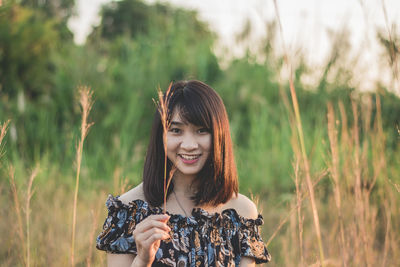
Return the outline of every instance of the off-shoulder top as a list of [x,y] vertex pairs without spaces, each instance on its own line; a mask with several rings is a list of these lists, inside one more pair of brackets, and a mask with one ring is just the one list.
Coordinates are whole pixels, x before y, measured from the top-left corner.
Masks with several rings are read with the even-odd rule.
[[[263,218],[259,214],[257,219],[250,219],[240,216],[235,209],[227,209],[219,213],[211,214],[200,208],[194,208],[191,216],[187,217],[177,214],[167,214],[171,216],[167,224],[171,229],[171,238],[161,242],[152,266],[189,266],[193,267],[208,266],[238,266],[242,257],[254,258],[256,263],[264,263],[270,261],[271,257],[262,240],[258,227],[263,224]],[[149,216],[162,213],[162,209],[158,207],[150,207],[147,202],[139,199],[126,204],[122,203],[119,198],[109,195],[106,203],[108,214],[103,226],[103,230],[97,238],[97,248],[112,253],[129,254],[137,254],[136,244],[132,234],[137,224]]]

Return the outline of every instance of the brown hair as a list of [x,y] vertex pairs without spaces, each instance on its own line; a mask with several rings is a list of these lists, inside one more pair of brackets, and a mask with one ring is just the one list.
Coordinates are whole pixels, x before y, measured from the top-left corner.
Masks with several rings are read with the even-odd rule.
[[[213,148],[204,166],[197,176],[196,193],[192,198],[196,205],[203,204],[210,204],[215,206],[222,203],[226,203],[233,195],[238,193],[238,183],[236,165],[234,159],[232,144],[230,133],[228,117],[222,100],[215,90],[206,84],[196,80],[189,81],[181,81],[173,83],[170,90],[164,95],[164,99],[169,99],[167,110],[167,117],[170,121],[174,109],[178,108],[181,118],[186,122],[209,129],[212,135],[212,140]],[[153,206],[159,206],[163,203],[164,187],[164,163],[163,128],[160,113],[156,111],[154,117],[149,143],[144,166],[143,177],[143,187],[146,200]],[[172,164],[168,159],[167,168],[167,173],[170,173]],[[169,195],[174,187],[172,182],[167,194]]]

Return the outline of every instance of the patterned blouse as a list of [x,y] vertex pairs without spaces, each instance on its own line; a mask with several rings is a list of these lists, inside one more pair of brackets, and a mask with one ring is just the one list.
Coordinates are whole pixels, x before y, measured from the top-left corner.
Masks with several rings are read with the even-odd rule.
[[[233,209],[227,209],[219,213],[211,214],[200,208],[194,208],[191,216],[187,217],[177,214],[168,214],[171,216],[167,224],[171,229],[171,238],[161,242],[152,266],[176,266],[180,267],[187,266],[196,267],[205,266],[238,266],[242,256],[253,258],[257,264],[268,262],[271,258],[260,235],[259,226],[263,224],[263,218],[259,214],[257,219],[248,219],[241,216]],[[137,254],[136,245],[132,234],[137,224],[152,214],[162,214],[162,209],[158,207],[150,207],[146,201],[140,200],[131,201],[127,206],[116,197],[109,195],[106,204],[108,211],[108,215],[103,226],[103,230],[97,238],[97,248],[111,253],[130,254]]]

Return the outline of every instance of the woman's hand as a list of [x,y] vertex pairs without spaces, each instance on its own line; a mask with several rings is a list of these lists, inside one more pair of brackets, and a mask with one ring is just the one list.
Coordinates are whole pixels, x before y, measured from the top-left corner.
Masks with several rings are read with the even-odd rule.
[[160,241],[164,240],[169,238],[169,231],[171,230],[166,223],[170,217],[170,216],[164,214],[160,215],[152,215],[148,217],[137,225],[135,230],[133,232],[133,236],[136,244],[137,250],[137,254],[134,261],[134,266],[151,266],[155,258],[156,253],[160,245]]

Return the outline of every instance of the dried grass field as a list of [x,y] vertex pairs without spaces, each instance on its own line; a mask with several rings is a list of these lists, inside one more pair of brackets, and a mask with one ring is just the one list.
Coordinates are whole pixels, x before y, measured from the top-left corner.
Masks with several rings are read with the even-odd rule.
[[[108,194],[119,195],[140,183],[144,157],[155,106],[152,99],[157,97],[157,87],[166,88],[171,81],[196,78],[210,84],[224,100],[229,117],[241,192],[254,200],[263,216],[262,234],[273,260],[265,266],[400,266],[400,119],[399,76],[400,34],[395,26],[376,30],[376,41],[380,46],[382,76],[391,78],[387,84],[377,81],[372,91],[366,91],[357,81],[365,78],[356,70],[357,58],[348,53],[350,36],[342,32],[334,33],[330,54],[321,66],[311,66],[300,53],[293,55],[281,48],[288,46],[278,37],[283,33],[278,11],[276,20],[266,23],[267,38],[259,41],[257,50],[248,49],[246,55],[222,64],[223,59],[214,53],[215,36],[205,23],[201,22],[195,12],[164,5],[125,0],[115,2],[103,8],[101,24],[95,28],[84,45],[76,45],[65,24],[74,4],[69,2],[55,9],[45,1],[4,1],[0,9],[0,266],[106,266],[106,254],[95,249],[96,237],[101,230],[106,214],[105,201]],[[318,78],[311,85],[303,81],[310,75]],[[240,36],[246,45],[246,28]]]

